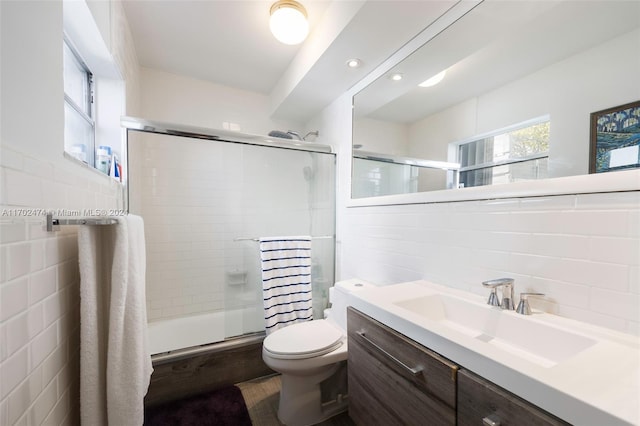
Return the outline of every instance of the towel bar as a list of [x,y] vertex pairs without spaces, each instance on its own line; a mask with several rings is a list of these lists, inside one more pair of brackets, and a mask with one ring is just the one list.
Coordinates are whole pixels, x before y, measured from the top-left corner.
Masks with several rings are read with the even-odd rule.
[[[259,238],[241,237],[237,237],[239,238],[235,238],[232,240],[236,242],[239,241],[252,241],[259,242],[260,240]],[[326,236],[321,236],[311,237],[311,239],[332,239],[335,237],[332,235],[324,235]]]
[[117,224],[118,220],[114,218],[110,217],[82,218],[65,218],[67,219],[53,218],[53,213],[48,213],[46,216],[46,231],[51,232],[55,231],[54,226],[63,225],[110,225]]

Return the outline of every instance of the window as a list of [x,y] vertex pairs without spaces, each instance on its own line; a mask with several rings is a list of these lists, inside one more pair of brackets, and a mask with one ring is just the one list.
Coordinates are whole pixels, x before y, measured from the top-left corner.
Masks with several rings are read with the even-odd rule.
[[470,141],[457,144],[457,161],[461,164],[460,175],[460,187],[468,187],[489,185],[527,180],[542,179],[548,177],[548,166],[550,123],[548,116],[526,122]]
[[65,38],[63,49],[65,118],[65,129],[64,133],[65,143],[65,150],[74,157],[92,166],[95,165],[94,153],[95,149],[95,130],[93,94],[93,75],[67,40]]
[[[126,182],[126,171],[122,168],[121,163],[126,163],[125,134],[120,125],[121,116],[126,115],[126,86],[120,70],[104,40],[120,28],[112,27],[111,9],[102,7],[90,9],[87,1],[66,1],[62,1],[63,22],[63,36],[62,45],[64,100],[64,158],[83,162],[88,167],[121,182]],[[105,35],[99,30],[96,20],[111,23],[104,28]],[[118,42],[117,46],[125,47]]]

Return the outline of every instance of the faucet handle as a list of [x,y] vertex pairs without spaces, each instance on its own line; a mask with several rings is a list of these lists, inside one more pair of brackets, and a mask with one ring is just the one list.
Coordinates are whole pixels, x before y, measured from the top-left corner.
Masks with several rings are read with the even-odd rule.
[[498,296],[497,291],[497,287],[491,287],[491,292],[489,297],[487,303],[488,304],[492,306],[501,306],[501,303]]
[[517,313],[525,315],[531,315],[531,311],[528,299],[529,296],[544,296],[544,293],[530,292],[521,292],[520,295],[520,301],[516,309]]

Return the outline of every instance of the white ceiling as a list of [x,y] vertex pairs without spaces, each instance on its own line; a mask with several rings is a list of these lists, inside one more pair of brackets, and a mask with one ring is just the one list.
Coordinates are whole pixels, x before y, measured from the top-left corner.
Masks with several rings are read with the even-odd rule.
[[[347,90],[454,4],[454,0],[405,1],[393,0],[300,0],[307,10],[310,24],[310,36],[299,46],[287,46],[276,41],[270,33],[268,23],[271,0],[124,0],[123,4],[132,33],[139,61],[142,66],[268,95],[272,105],[271,116],[301,121],[310,119],[329,103]],[[355,56],[363,61],[363,66],[356,70],[348,69],[345,62]]]

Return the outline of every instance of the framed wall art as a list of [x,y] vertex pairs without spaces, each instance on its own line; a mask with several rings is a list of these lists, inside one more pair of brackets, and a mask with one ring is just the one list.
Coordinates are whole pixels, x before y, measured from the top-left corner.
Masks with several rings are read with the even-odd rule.
[[591,113],[590,146],[590,156],[589,173],[597,173],[636,168],[640,168],[640,101],[634,102],[600,111]]

